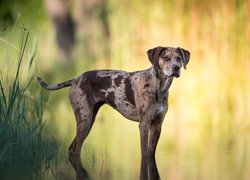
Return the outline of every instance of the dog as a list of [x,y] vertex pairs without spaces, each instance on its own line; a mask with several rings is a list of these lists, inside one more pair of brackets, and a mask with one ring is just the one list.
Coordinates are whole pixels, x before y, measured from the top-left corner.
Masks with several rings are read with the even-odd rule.
[[71,87],[69,91],[69,98],[75,115],[77,126],[76,136],[71,144],[69,148],[69,156],[78,157],[80,158],[81,149],[83,142],[88,135],[95,120],[96,115],[99,109],[102,105],[107,104],[114,108],[121,114],[128,119],[139,123],[141,150],[142,157],[154,157],[157,145],[161,132],[161,127],[166,113],[168,109],[168,103],[169,89],[174,78],[180,77],[181,67],[186,68],[190,58],[190,53],[189,51],[179,47],[164,47],[158,46],[147,51],[148,58],[152,65],[149,69],[133,72],[129,72],[117,70],[95,70],[86,72],[74,79],[53,85],[49,85],[38,76],[38,81],[43,88],[47,90],[57,90],[66,87]]

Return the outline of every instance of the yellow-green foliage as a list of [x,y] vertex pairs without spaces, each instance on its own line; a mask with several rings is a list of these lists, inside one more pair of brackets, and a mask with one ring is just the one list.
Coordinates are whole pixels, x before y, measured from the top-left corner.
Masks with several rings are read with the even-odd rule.
[[[85,42],[78,38],[73,57],[74,61],[65,65],[60,65],[57,60],[57,51],[53,24],[44,11],[39,10],[40,22],[36,22],[36,17],[28,17],[29,11],[20,12],[14,28],[9,28],[4,32],[0,32],[0,64],[1,74],[10,73],[11,69],[5,69],[14,64],[13,59],[19,55],[17,49],[11,42],[17,41],[20,34],[18,29],[24,24],[30,31],[31,40],[27,45],[31,51],[27,51],[24,56],[24,63],[28,64],[21,69],[22,75],[27,74],[30,60],[33,50],[37,48],[35,62],[38,68],[38,74],[50,83],[60,82],[78,75],[85,71],[93,69],[119,69],[134,71],[148,68],[151,63],[147,60],[146,51],[155,46],[179,46],[189,50],[191,54],[191,58],[186,70],[182,70],[181,78],[175,79],[170,90],[170,108],[163,125],[162,134],[158,148],[158,165],[163,179],[188,179],[220,179],[222,173],[226,179],[230,177],[240,178],[249,177],[249,157],[247,153],[249,149],[249,132],[240,130],[249,127],[250,111],[250,73],[249,69],[250,65],[250,0],[229,0],[225,1],[213,0],[209,1],[189,0],[140,0],[105,0],[108,5],[110,36],[110,44],[105,45],[111,47],[111,60],[107,60],[102,54],[103,49],[98,49],[98,60],[89,59],[83,52],[82,48]],[[139,172],[138,166],[140,153],[139,147],[139,134],[137,124],[124,120],[121,115],[106,106],[100,110],[92,130],[83,147],[83,160],[91,172],[97,176],[106,177],[113,175],[113,179],[117,179],[121,176],[133,179],[135,174]],[[50,97],[46,105],[46,111],[44,116],[47,121],[45,130],[65,141],[65,151],[75,135],[75,122],[73,113],[69,103],[66,89],[55,92],[49,92],[43,93]],[[118,177],[110,173],[114,166],[125,171],[116,173]],[[92,40],[102,44],[103,40],[99,32]],[[31,86],[35,89],[41,88],[34,82]],[[96,173],[96,169],[101,171],[100,175]]]
[[[250,73],[248,69],[250,62],[248,58],[250,55],[250,25],[249,21],[250,13],[250,1],[244,1],[207,1],[201,2],[196,0],[186,1],[182,0],[170,1],[144,1],[111,0],[105,1],[108,5],[109,25],[111,37],[110,44],[106,45],[111,47],[111,58],[110,63],[100,54],[97,61],[93,61],[80,52],[81,46],[84,42],[78,43],[76,49],[74,57],[74,62],[66,65],[58,65],[56,58],[56,44],[54,40],[55,36],[52,23],[45,14],[43,19],[40,23],[36,22],[34,28],[32,25],[34,21],[34,17],[30,17],[30,22],[27,18],[27,11],[21,12],[15,24],[15,30],[22,26],[26,22],[25,27],[29,28],[34,41],[38,42],[36,47],[35,42],[30,42],[31,49],[37,48],[36,61],[38,65],[38,72],[42,75],[51,83],[62,81],[73,77],[87,70],[108,68],[111,69],[121,69],[131,71],[148,68],[151,65],[147,59],[146,52],[149,48],[160,45],[167,46],[179,46],[188,49],[191,53],[191,58],[186,71],[182,70],[182,76],[174,82],[171,88],[170,101],[170,107],[168,118],[173,119],[177,122],[196,123],[229,126],[235,123],[235,125],[249,125],[248,120],[250,117],[250,104],[247,99],[250,99],[250,84],[248,80]],[[16,56],[16,48],[10,45],[7,51],[1,49],[1,53],[6,61],[10,55]],[[7,32],[2,32],[0,39],[1,44],[7,44],[9,39],[14,39],[12,34],[9,38],[10,27]],[[67,100],[61,98],[67,96],[66,91],[63,91],[62,95],[56,96],[57,102],[64,102]],[[8,72],[5,67],[12,62],[9,60],[1,65],[2,72]],[[68,105],[59,105],[63,112],[70,112]],[[24,57],[29,61],[29,57],[32,52],[28,52]],[[95,39],[92,40],[102,43],[102,39]],[[39,10],[40,14],[47,12]],[[25,20],[22,19],[22,13],[24,14]]]
[[221,123],[243,123],[245,126],[249,118],[250,108],[248,101],[250,97],[250,85],[248,78],[250,74],[248,70],[250,62],[248,58],[250,54],[250,24],[248,23],[250,14],[249,1],[227,1],[226,3],[222,1],[186,1],[178,0],[176,1],[136,1],[130,2],[124,1],[115,5],[113,15],[111,18],[112,30],[112,46],[113,56],[115,61],[122,61],[124,69],[135,70],[138,68],[146,68],[149,64],[146,59],[145,51],[150,47],[159,45],[176,46],[181,46],[191,51],[191,59],[188,65],[187,71],[183,72],[181,78],[175,81],[171,90],[171,96],[170,111],[174,112],[170,118],[178,118],[182,121],[193,121],[202,123],[206,120],[216,124]]

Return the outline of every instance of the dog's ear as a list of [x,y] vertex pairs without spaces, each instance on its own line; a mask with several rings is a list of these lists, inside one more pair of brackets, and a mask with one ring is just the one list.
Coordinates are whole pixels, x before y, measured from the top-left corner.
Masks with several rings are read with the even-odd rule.
[[184,69],[186,69],[186,65],[188,64],[190,57],[190,52],[182,48],[178,47],[177,49],[178,49],[182,57],[182,61],[183,63]]
[[165,47],[158,46],[158,47],[153,48],[148,50],[147,52],[148,58],[153,66],[156,66],[154,67],[158,66],[158,63],[159,57],[161,53],[165,48]]

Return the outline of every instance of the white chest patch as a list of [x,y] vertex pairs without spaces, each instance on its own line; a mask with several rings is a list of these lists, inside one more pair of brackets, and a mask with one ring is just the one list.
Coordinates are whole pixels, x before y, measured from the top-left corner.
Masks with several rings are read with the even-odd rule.
[[157,115],[163,112],[164,111],[164,107],[161,105],[162,106],[158,106],[155,111],[155,115]]

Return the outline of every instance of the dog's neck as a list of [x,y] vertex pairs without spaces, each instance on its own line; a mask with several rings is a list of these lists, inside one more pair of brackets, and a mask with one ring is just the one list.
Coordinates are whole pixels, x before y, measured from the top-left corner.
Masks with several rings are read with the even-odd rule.
[[160,73],[158,69],[157,71],[153,66],[149,69],[151,76],[152,74],[152,80],[154,83],[154,85],[156,89],[156,93],[158,94],[158,98],[160,99],[164,99],[168,93],[168,92],[173,80],[173,77],[169,77],[165,76],[161,71]]
[[168,91],[172,83],[173,79],[173,77],[169,77],[165,78],[162,82],[163,82],[163,84],[161,87],[160,85],[161,91]]

